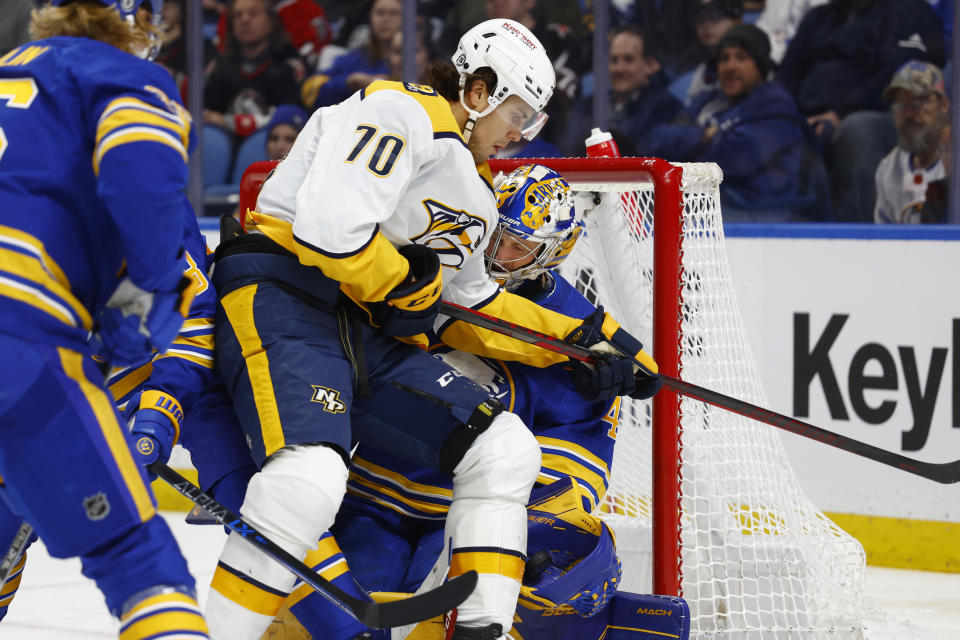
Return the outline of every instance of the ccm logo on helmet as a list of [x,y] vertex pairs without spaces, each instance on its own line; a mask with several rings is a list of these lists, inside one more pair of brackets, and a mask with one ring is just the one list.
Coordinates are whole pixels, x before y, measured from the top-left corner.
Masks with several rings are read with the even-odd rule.
[[525,44],[531,49],[535,49],[536,48],[535,44],[520,31],[508,22],[502,23],[502,27],[507,30],[514,34]]

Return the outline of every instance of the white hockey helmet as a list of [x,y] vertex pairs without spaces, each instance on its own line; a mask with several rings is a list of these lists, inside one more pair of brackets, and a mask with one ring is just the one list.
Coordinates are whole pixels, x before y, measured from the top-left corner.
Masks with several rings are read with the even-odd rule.
[[[556,80],[554,68],[541,43],[528,29],[518,22],[507,19],[492,19],[478,24],[463,35],[452,58],[453,63],[460,75],[460,102],[473,119],[488,115],[511,95],[516,95],[534,110],[534,115],[522,126],[521,133],[525,139],[533,139],[543,126],[547,117],[544,111],[552,95]],[[488,98],[488,106],[481,112],[474,111],[466,105],[463,98],[467,76],[484,67],[490,67],[497,75],[497,86]]]

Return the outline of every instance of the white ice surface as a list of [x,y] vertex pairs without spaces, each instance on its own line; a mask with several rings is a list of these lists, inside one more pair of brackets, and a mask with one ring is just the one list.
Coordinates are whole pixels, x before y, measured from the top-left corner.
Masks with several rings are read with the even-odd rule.
[[[79,560],[57,560],[48,556],[39,542],[31,548],[25,573],[18,594],[0,628],[0,637],[4,640],[79,640],[116,637],[117,625],[107,612],[102,597],[92,582],[81,576]],[[936,573],[868,567],[866,590],[876,606],[894,621],[905,623],[919,637],[935,640],[957,640],[960,636],[960,574]],[[165,515],[179,542],[198,584],[199,598],[202,604],[225,537],[221,527],[186,525],[181,512]]]

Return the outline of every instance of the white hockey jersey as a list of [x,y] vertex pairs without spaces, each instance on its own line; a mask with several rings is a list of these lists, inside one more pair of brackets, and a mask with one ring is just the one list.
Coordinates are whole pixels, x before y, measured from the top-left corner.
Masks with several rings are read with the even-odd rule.
[[[394,248],[411,243],[423,244],[436,250],[443,265],[443,298],[561,338],[577,328],[579,321],[550,311],[503,290],[486,275],[482,255],[498,219],[488,165],[476,167],[448,103],[432,87],[378,80],[340,104],[315,111],[286,157],[262,186],[255,212],[251,212],[252,231],[260,231],[295,253],[302,263],[319,267],[326,275],[340,282],[342,291],[359,303],[379,301],[407,277],[408,263]],[[566,360],[564,356],[440,316],[436,334],[453,347],[480,355],[544,366]]]

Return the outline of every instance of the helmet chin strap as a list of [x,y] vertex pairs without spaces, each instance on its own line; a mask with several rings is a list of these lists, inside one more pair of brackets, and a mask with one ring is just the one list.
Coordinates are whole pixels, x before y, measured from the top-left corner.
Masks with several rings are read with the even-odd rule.
[[459,92],[460,104],[468,114],[468,118],[464,126],[463,133],[464,141],[468,143],[471,137],[477,121],[480,118],[488,115],[498,106],[493,104],[488,104],[487,108],[482,112],[478,112],[467,105],[465,99],[464,87],[461,86]]

